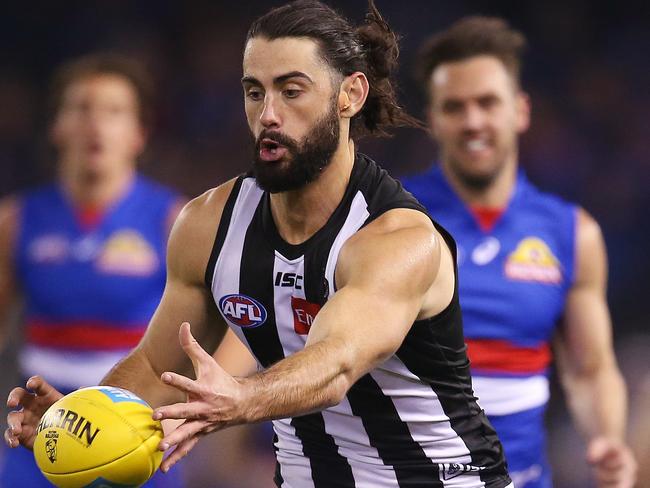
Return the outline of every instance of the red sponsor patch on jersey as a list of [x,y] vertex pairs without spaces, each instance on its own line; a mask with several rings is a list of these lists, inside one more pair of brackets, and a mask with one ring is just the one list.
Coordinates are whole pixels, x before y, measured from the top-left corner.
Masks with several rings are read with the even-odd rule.
[[297,334],[305,335],[309,333],[310,328],[321,307],[320,305],[309,302],[301,298],[291,296],[291,304],[293,312],[294,322],[294,329]]

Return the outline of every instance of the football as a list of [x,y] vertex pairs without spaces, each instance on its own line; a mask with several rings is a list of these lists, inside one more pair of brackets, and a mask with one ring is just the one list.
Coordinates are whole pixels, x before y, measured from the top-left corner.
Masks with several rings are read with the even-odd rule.
[[156,448],[163,437],[161,423],[152,419],[152,409],[147,403],[129,391],[114,387],[101,386],[80,389],[65,396],[51,406],[40,420],[34,445],[34,455],[38,466],[46,478],[59,488],[72,488],[110,486],[137,487],[146,482],[157,470],[164,454]]

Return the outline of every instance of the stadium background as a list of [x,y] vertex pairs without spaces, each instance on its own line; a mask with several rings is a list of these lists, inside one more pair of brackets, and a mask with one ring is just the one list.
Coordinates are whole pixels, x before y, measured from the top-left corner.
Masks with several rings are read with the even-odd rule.
[[[648,295],[650,232],[646,220],[650,199],[650,136],[648,129],[650,72],[643,54],[650,52],[650,21],[640,13],[617,2],[513,2],[378,0],[378,6],[394,29],[403,36],[399,82],[402,100],[413,115],[423,116],[424,99],[412,77],[417,46],[428,34],[467,14],[501,14],[530,38],[524,73],[524,88],[532,95],[534,124],[522,140],[521,163],[534,182],[571,200],[578,201],[600,221],[608,245],[610,264],[609,298],[614,319],[617,353],[630,390],[633,412],[638,394],[650,384],[650,345]],[[53,154],[46,141],[46,84],[55,66],[69,58],[97,50],[112,50],[127,53],[145,62],[155,79],[158,91],[154,129],[147,152],[142,159],[142,170],[192,197],[248,168],[250,141],[244,117],[240,83],[243,40],[250,21],[280,1],[227,2],[164,0],[99,0],[93,2],[67,1],[4,4],[0,27],[0,197],[52,178]],[[240,449],[228,449],[239,437],[229,432],[205,441],[188,462],[191,486],[237,487],[270,486],[271,450],[266,437],[258,433]],[[556,467],[556,486],[588,487],[581,442],[570,424],[558,390],[549,410],[551,460]],[[422,169],[435,158],[435,148],[424,133],[406,129],[390,140],[361,142],[361,148],[397,175]],[[2,355],[2,397],[16,378],[12,374],[14,362],[11,349]],[[367,4],[362,0],[329,2],[358,22]],[[20,335],[13,333],[13,347]]]

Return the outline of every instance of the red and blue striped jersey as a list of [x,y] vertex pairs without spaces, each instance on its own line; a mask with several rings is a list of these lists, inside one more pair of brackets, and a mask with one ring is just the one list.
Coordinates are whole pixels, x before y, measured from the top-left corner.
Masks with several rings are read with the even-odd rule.
[[532,185],[522,171],[518,174],[513,196],[501,215],[489,230],[482,227],[473,213],[462,201],[447,182],[441,169],[437,165],[426,173],[403,179],[404,185],[456,239],[458,247],[460,298],[463,309],[464,331],[471,363],[474,387],[482,407],[491,415],[503,415],[543,405],[548,399],[547,370],[551,360],[550,342],[563,311],[567,294],[574,281],[576,206],[539,190]]
[[138,343],[161,297],[165,282],[165,257],[170,211],[179,200],[175,193],[138,175],[124,196],[90,225],[86,224],[58,185],[50,185],[28,192],[22,196],[15,266],[18,280],[25,299],[26,346],[21,353],[22,375],[46,374],[56,385],[70,389],[96,383],[118,359]]

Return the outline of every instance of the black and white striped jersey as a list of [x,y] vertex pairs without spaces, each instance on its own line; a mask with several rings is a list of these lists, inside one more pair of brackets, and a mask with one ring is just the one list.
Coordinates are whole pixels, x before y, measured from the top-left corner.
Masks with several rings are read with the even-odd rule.
[[[317,413],[274,421],[275,438],[274,443],[278,464],[276,483],[283,488],[362,487],[475,487],[502,488],[510,483],[500,442],[477,403],[472,388],[464,341],[457,290],[450,305],[438,316],[415,322],[396,355],[358,380],[340,404]],[[424,209],[401,185],[367,157],[357,154],[348,187],[342,200],[324,227],[302,244],[291,246],[280,237],[271,215],[269,195],[261,190],[251,176],[242,176],[237,179],[223,213],[206,274],[206,282],[223,317],[264,368],[304,348],[310,326],[319,310],[336,291],[335,271],[340,250],[349,237],[383,213],[394,208]],[[453,239],[442,228],[438,228],[455,254]]]

